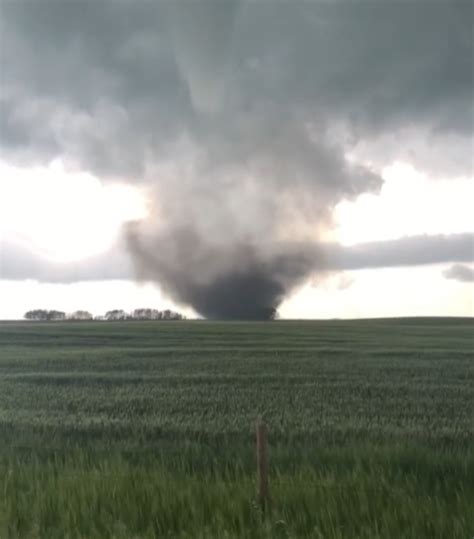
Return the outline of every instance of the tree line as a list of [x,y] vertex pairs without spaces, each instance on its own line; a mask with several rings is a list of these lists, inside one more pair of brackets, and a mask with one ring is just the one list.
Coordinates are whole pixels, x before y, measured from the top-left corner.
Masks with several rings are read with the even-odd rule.
[[185,316],[177,312],[168,309],[164,310],[160,310],[148,308],[135,309],[131,312],[127,312],[121,309],[116,309],[108,311],[104,315],[94,316],[89,312],[84,310],[78,310],[71,313],[66,313],[62,311],[41,309],[30,310],[24,314],[24,319],[32,321],[68,321],[66,320],[76,321],[80,320],[87,321],[103,321],[132,320],[184,320]]

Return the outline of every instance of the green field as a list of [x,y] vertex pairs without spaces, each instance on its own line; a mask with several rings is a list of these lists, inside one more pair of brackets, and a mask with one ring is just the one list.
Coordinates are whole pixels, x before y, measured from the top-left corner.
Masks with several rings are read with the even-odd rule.
[[[319,538],[448,538],[471,539],[474,535],[474,403],[473,319],[392,319],[391,320],[241,323],[195,322],[37,323],[0,323],[0,538],[115,538],[122,539],[163,537],[242,538],[304,537]],[[254,422],[261,414],[269,426],[272,505],[263,512],[255,500]]]

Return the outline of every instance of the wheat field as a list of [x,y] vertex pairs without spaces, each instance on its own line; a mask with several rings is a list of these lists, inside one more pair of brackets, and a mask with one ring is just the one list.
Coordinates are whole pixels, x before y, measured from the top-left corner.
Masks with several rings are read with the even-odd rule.
[[[188,322],[0,323],[0,538],[118,538],[192,537],[213,538],[237,537],[394,538],[468,538],[474,535],[474,403],[473,319],[417,319],[350,321],[284,321],[260,323]],[[254,425],[261,415],[269,428],[271,507],[263,512],[256,501]]]

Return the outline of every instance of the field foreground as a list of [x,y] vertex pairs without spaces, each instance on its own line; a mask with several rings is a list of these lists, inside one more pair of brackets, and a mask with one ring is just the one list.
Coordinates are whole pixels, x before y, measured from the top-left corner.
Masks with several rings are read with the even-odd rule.
[[[0,323],[0,538],[118,538],[191,537],[214,538],[236,537],[393,538],[470,538],[474,536],[473,319],[396,319],[364,321],[235,323],[197,322],[66,323]],[[270,427],[271,509],[263,512],[255,500],[254,421],[262,414]]]

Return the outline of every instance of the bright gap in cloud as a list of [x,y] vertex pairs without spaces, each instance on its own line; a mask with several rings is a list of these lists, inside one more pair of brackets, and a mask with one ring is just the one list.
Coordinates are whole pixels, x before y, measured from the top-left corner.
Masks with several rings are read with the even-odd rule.
[[472,203],[474,199],[474,182],[472,178],[457,178],[442,180],[434,180],[416,170],[409,164],[398,162],[384,168],[382,172],[384,183],[379,194],[362,194],[354,201],[343,201],[336,206],[334,216],[336,224],[335,240],[347,245],[364,242],[390,240],[405,236],[424,234],[447,234],[469,232],[474,230]]
[[110,247],[117,238],[121,226],[124,222],[145,217],[147,212],[145,196],[139,189],[129,185],[119,184],[102,184],[99,179],[87,173],[72,173],[65,171],[61,161],[57,160],[48,166],[31,169],[20,169],[0,162],[0,235],[27,243],[42,251],[49,257],[59,262],[73,261],[100,253]]
[[474,288],[472,284],[455,280],[447,279],[443,273],[450,266],[442,265],[423,266],[423,267],[371,269],[335,274],[305,285],[283,303],[279,310],[282,318],[358,318],[416,316],[474,316]]

